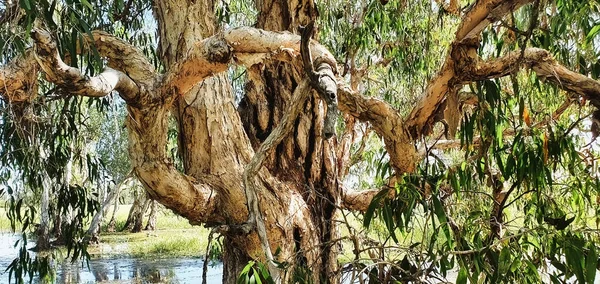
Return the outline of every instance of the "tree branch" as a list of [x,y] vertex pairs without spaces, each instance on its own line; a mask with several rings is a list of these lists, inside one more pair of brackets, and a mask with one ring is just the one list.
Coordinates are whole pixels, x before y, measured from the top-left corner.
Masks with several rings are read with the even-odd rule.
[[466,40],[478,38],[480,33],[490,24],[502,19],[507,13],[518,9],[522,6],[533,2],[534,0],[481,0],[476,2],[472,8],[463,16],[463,20],[460,25],[456,33],[455,43],[459,43]]
[[89,44],[93,44],[100,56],[107,58],[107,65],[112,68],[120,71],[124,73],[138,84],[144,84],[152,86],[157,77],[157,74],[153,64],[148,59],[143,52],[134,46],[126,42],[121,39],[103,31],[92,31],[92,39],[88,36],[84,37]]
[[[205,39],[199,42],[190,50],[185,58],[169,68],[164,78],[162,86],[167,95],[183,94],[197,83],[214,74],[227,70],[229,64],[233,61],[237,64],[248,67],[272,59],[288,62],[300,54],[300,36],[285,32],[274,32],[248,27],[241,27],[224,32]],[[336,60],[325,47],[315,43],[311,43],[311,51],[314,62],[322,62],[328,64],[332,70],[336,70]],[[315,64],[319,69],[320,64]]]
[[[203,40],[190,50],[186,58],[170,67],[164,79],[162,87],[166,94],[171,96],[184,93],[191,88],[194,84],[215,73],[225,71],[232,60],[241,65],[248,66],[261,63],[266,60],[272,59],[289,62],[300,53],[301,36],[283,32],[273,32],[247,27],[241,27]],[[398,174],[415,171],[416,151],[404,128],[404,124],[401,117],[396,110],[382,101],[364,98],[350,90],[341,80],[336,80],[339,109],[361,120],[371,122],[376,131],[384,140],[394,168]],[[311,42],[310,49],[313,64],[316,66],[321,84],[330,84],[334,80],[333,75],[337,64],[335,59],[327,49],[318,43]],[[318,88],[330,90],[330,86]],[[334,107],[327,109],[330,110],[335,111]],[[335,117],[333,113],[329,117]]]
[[559,64],[548,51],[537,48],[526,48],[523,53],[519,51],[512,52],[501,58],[486,61],[482,61],[478,63],[474,73],[467,79],[472,80],[484,80],[506,76],[519,71],[520,67],[525,66],[532,68],[541,79],[550,81],[563,90],[575,93],[584,97],[595,107],[600,108],[600,82],[590,78],[580,73],[574,72]]
[[336,70],[335,66],[330,65],[323,61],[314,62],[317,66],[316,72],[313,66],[313,62],[311,52],[309,46],[310,40],[314,31],[314,22],[312,21],[305,27],[301,27],[300,29],[302,33],[301,40],[300,51],[305,72],[309,78],[311,86],[315,89],[320,96],[327,104],[327,110],[324,123],[323,132],[325,139],[328,139],[335,135],[335,126],[338,114],[337,89],[337,83],[335,76]]
[[431,132],[433,123],[435,123],[435,116],[444,100],[448,91],[459,84],[457,77],[463,75],[455,70],[456,67],[466,64],[476,56],[476,48],[479,43],[479,35],[489,24],[499,20],[509,12],[515,10],[528,3],[533,2],[533,0],[511,0],[507,1],[499,0],[481,0],[476,2],[472,8],[466,13],[462,20],[443,66],[439,72],[429,84],[426,90],[406,121],[406,126],[411,136],[416,139]]
[[33,53],[28,51],[23,55],[16,58],[7,65],[0,67],[0,96],[5,97],[10,102],[18,102],[31,101],[38,95],[35,87],[37,83],[37,76],[38,66],[35,60]]
[[45,72],[47,80],[72,93],[84,96],[95,97],[101,97],[107,95],[114,90],[118,91],[125,100],[132,100],[139,92],[138,87],[134,81],[124,73],[108,67],[99,75],[92,77],[88,77],[77,69],[69,66],[61,59],[58,52],[56,43],[48,32],[41,30],[33,30],[32,35],[35,42],[35,57],[42,70]]
[[353,190],[342,186],[342,192],[341,196],[342,200],[342,206],[347,209],[355,211],[366,212],[374,197],[382,190],[386,190],[390,191],[390,194],[394,194],[393,187],[386,185],[381,188],[377,189],[359,190]]
[[365,98],[355,93],[342,83],[338,85],[339,106],[340,110],[353,116],[362,121],[369,121],[378,135],[383,138],[387,151],[390,157],[391,164],[397,174],[410,173],[416,169],[416,162],[418,157],[417,152],[404,126],[402,118],[398,112],[388,104],[382,101],[371,98]]

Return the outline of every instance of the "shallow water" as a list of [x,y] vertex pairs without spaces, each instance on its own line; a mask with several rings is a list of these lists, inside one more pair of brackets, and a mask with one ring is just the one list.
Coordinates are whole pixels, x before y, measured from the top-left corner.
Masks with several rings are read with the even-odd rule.
[[[56,283],[95,283],[99,282],[116,283],[201,283],[203,258],[191,258],[187,257],[162,259],[139,259],[127,257],[121,258],[111,258],[91,259],[88,266],[83,262],[73,264],[67,261],[57,265],[56,272]],[[0,233],[0,283],[9,283],[8,272],[3,271],[17,255],[17,249],[13,247],[15,242],[20,239],[18,235]],[[221,283],[222,271],[222,264],[218,263],[208,267],[207,276],[207,283]]]

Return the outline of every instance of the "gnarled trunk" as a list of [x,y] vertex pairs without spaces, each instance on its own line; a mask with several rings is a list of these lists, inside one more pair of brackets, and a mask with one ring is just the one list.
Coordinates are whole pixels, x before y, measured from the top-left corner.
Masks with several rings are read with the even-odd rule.
[[[288,185],[286,190],[291,193],[295,205],[307,209],[302,216],[290,216],[297,220],[292,225],[294,249],[294,259],[290,261],[296,265],[293,269],[297,269],[312,272],[313,281],[321,283],[328,282],[338,282],[337,259],[339,233],[333,220],[339,205],[340,193],[336,177],[337,173],[335,152],[336,138],[326,140],[323,133],[326,105],[318,96],[316,92],[312,92],[295,123],[294,129],[278,146],[265,163],[265,167],[280,181]],[[239,107],[246,131],[255,149],[264,141],[274,127],[278,125],[291,102],[294,90],[300,83],[303,72],[286,63],[278,62],[250,68],[248,77],[249,81],[246,87],[246,94]],[[318,16],[314,1],[289,1],[271,0],[257,2],[259,12],[258,27],[267,30],[296,32],[299,26],[305,26]]]
[[[233,283],[249,259],[266,260],[256,232],[234,229],[248,222],[248,211],[242,175],[255,150],[279,122],[300,79],[298,71],[288,64],[274,63],[261,70],[253,67],[250,71],[248,93],[238,111],[227,75],[223,73],[205,79],[182,95],[163,96],[174,90],[157,89],[149,97],[169,97],[166,101],[129,107],[130,153],[136,174],[145,186],[150,196],[196,224],[205,223],[210,226],[222,226],[220,232],[225,235],[224,250],[224,283]],[[311,270],[313,281],[336,281],[337,264],[336,259],[338,233],[332,222],[339,200],[336,176],[334,140],[325,141],[322,134],[326,106],[314,93],[306,103],[303,113],[297,120],[293,133],[280,144],[255,179],[260,207],[272,251],[280,251],[275,260],[291,264],[283,277],[284,282],[296,269]],[[197,1],[171,0],[157,2],[155,9],[159,30],[159,53],[167,69],[178,63],[195,44],[217,32],[211,1]],[[261,3],[259,9],[265,9],[272,3],[277,9],[263,13],[259,21],[262,28],[274,30],[294,30],[297,26],[315,18],[317,13],[313,2],[288,4],[283,2]],[[177,120],[179,135],[179,149],[186,175],[180,174],[168,160],[164,149],[169,111]],[[172,187],[188,187],[189,197],[170,197]],[[282,19],[279,15],[280,11],[288,16]],[[302,10],[291,10],[301,6]]]

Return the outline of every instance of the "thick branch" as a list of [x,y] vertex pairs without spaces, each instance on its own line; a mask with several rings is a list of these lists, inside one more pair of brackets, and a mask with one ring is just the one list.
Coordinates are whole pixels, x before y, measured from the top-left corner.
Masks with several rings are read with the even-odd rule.
[[534,0],[511,0],[507,1],[499,0],[482,0],[476,2],[472,8],[467,12],[463,18],[444,64],[440,71],[429,84],[425,92],[411,113],[406,122],[407,128],[413,138],[417,138],[423,135],[428,135],[432,129],[432,125],[435,121],[435,116],[438,111],[442,111],[440,107],[449,89],[453,88],[459,83],[456,77],[464,75],[455,71],[455,68],[467,63],[475,57],[480,33],[491,23],[497,21],[509,12],[517,9]]
[[342,206],[349,210],[355,211],[366,212],[374,197],[382,190],[388,190],[391,188],[387,187],[383,189],[372,189],[357,191],[359,190],[352,190],[345,188],[342,189]]
[[0,67],[0,96],[5,97],[10,102],[20,102],[33,100],[37,94],[34,87],[37,81],[37,74],[38,66],[36,61],[32,52],[27,52],[22,56],[18,57],[5,66]]
[[147,85],[153,85],[157,75],[154,66],[142,52],[134,46],[117,37],[102,31],[93,31],[92,34],[93,38],[85,37],[89,44],[93,44],[101,57],[107,58],[108,62],[107,65],[112,68],[122,72],[132,79],[137,83],[143,83]]
[[481,0],[476,2],[472,8],[465,14],[456,34],[455,42],[461,42],[465,40],[478,38],[480,33],[490,24],[503,18],[508,13],[517,9],[526,4],[533,2],[534,0]]
[[[288,61],[300,54],[300,36],[283,32],[273,32],[247,27],[243,27],[227,31],[223,34],[219,34],[205,39],[196,44],[188,53],[186,58],[171,66],[164,79],[163,87],[168,95],[183,94],[198,82],[216,73],[225,71],[232,60],[239,64],[248,67],[263,62],[268,59]],[[336,61],[326,48],[316,43],[311,43],[311,52],[313,56],[313,60],[326,63],[334,70],[336,69]]]
[[371,98],[365,98],[353,92],[348,88],[342,85],[338,85],[339,105],[340,110],[349,114],[361,120],[370,122],[378,135],[383,138],[387,151],[390,156],[390,161],[392,166],[397,174],[409,173],[415,170],[418,156],[414,146],[404,126],[402,118],[397,111],[388,104],[382,101]]
[[600,82],[579,73],[571,71],[557,62],[548,51],[537,48],[526,48],[523,54],[519,51],[512,52],[501,58],[481,62],[477,65],[475,73],[470,79],[475,80],[482,80],[502,77],[519,71],[521,66],[527,66],[532,68],[540,78],[550,81],[563,90],[573,92],[584,97],[592,104],[600,109]]
[[156,106],[139,109],[129,106],[129,114],[126,119],[126,125],[129,132],[129,152],[134,172],[151,197],[183,217],[187,218],[193,224],[199,224],[208,222],[219,223],[225,223],[223,219],[215,215],[219,197],[217,193],[225,188],[220,177],[209,175],[198,177],[199,180],[180,172],[168,159],[166,150],[168,125],[167,120],[168,110],[167,106]]
[[139,91],[138,87],[132,79],[122,72],[107,67],[105,71],[98,75],[93,77],[88,77],[76,68],[70,67],[60,58],[56,43],[48,32],[41,30],[34,30],[31,35],[35,41],[35,56],[42,70],[45,72],[47,80],[72,93],[84,96],[95,97],[99,97],[107,95],[114,90],[118,91],[124,99],[129,100],[135,97]]

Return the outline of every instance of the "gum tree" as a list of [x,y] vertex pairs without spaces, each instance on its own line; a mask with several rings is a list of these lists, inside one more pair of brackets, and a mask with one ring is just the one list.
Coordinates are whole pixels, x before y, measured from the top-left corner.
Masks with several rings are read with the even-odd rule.
[[[176,0],[154,1],[38,1],[4,2],[2,20],[6,32],[0,86],[5,114],[1,122],[22,129],[34,124],[38,108],[64,99],[62,111],[77,114],[78,108],[63,107],[116,94],[127,104],[128,149],[133,171],[150,197],[197,225],[206,225],[224,236],[224,283],[233,283],[249,260],[264,262],[274,280],[285,282],[302,275],[313,282],[338,282],[342,271],[337,262],[341,237],[336,220],[343,210],[366,212],[367,225],[377,211],[396,241],[395,230],[409,223],[416,203],[434,214],[444,231],[447,247],[438,248],[432,267],[447,266],[448,259],[458,259],[461,277],[478,277],[483,270],[492,280],[500,271],[494,240],[505,240],[503,210],[514,203],[508,197],[536,199],[536,224],[553,219],[567,221],[556,209],[547,209],[544,190],[565,177],[584,175],[586,184],[598,184],[597,175],[584,166],[567,131],[554,127],[563,111],[576,101],[592,119],[592,135],[597,137],[600,100],[597,63],[585,63],[596,53],[598,4],[525,0],[437,1],[383,1],[348,3],[324,0],[319,11],[314,1],[257,1],[253,3]],[[355,158],[352,154],[360,126],[366,124],[384,143],[388,173],[378,189],[360,190],[342,185]],[[472,227],[455,220],[447,195],[459,199],[460,192],[481,186],[490,198],[485,245],[473,249]],[[535,81],[537,94],[564,94],[568,101],[549,118],[533,112],[523,99],[534,84],[519,88],[522,80]],[[464,155],[463,164],[430,163],[434,149],[462,148]],[[227,28],[223,21],[238,25],[240,10],[257,11],[254,26]],[[587,237],[577,237],[587,249],[579,254],[590,262],[582,279],[590,279],[594,247]],[[232,83],[227,71],[233,66],[245,67],[243,90]],[[73,128],[39,141],[54,141],[59,137],[75,137],[82,122],[72,118]],[[24,131],[1,148],[9,151],[38,132]],[[423,60],[418,53],[437,44],[443,60]],[[174,161],[168,140],[172,124],[176,130],[178,165]],[[11,153],[4,162],[16,161],[15,170],[28,173],[28,163]],[[482,252],[490,269],[474,265]],[[321,33],[311,40],[315,20],[321,27]],[[412,273],[417,278],[433,272],[433,268]],[[446,44],[436,27],[452,35]],[[387,90],[406,87],[390,99]],[[579,64],[575,69],[561,64],[573,62],[573,56]],[[563,24],[559,18],[568,15],[575,20]],[[415,38],[411,32],[422,32],[423,38]],[[569,36],[562,42],[553,37]],[[59,174],[48,174],[58,182]]]

